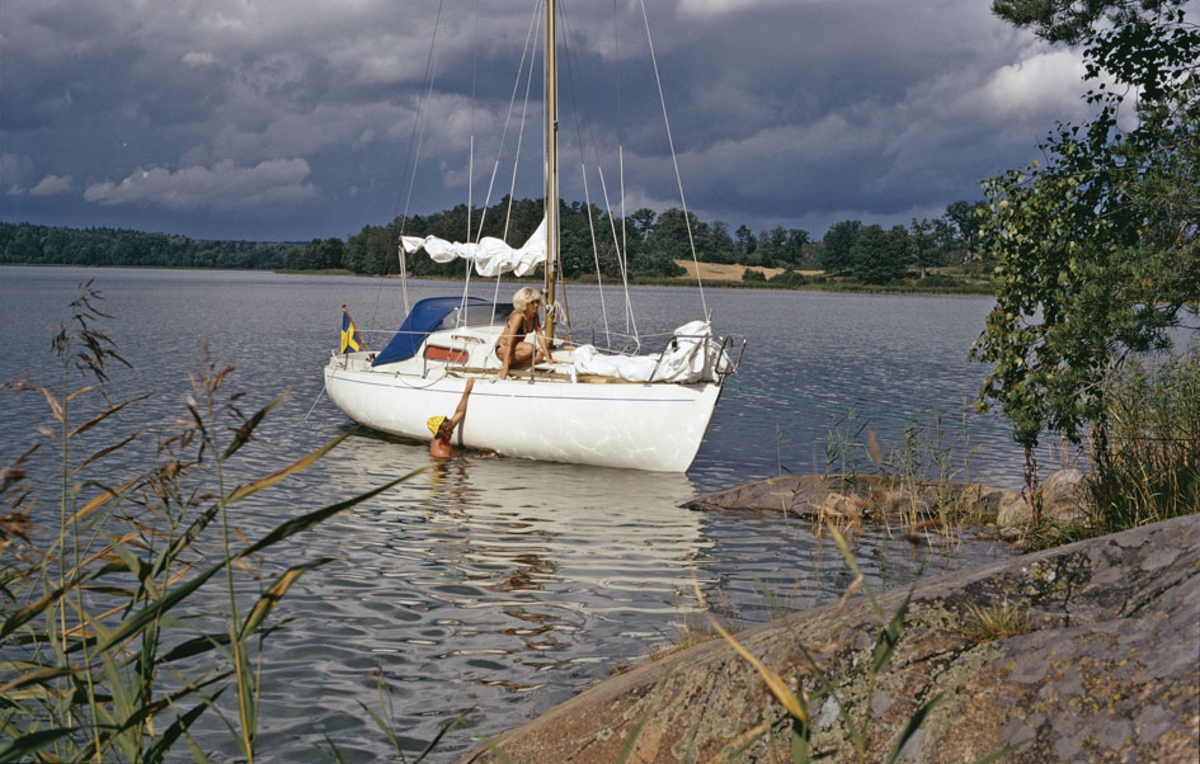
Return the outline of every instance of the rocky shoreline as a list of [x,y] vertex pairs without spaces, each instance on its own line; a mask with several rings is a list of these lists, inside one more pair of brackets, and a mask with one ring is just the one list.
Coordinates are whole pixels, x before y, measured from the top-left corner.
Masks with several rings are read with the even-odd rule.
[[[829,753],[832,761],[850,760],[858,754],[847,719],[868,730],[862,739],[872,761],[885,759],[915,713],[932,698],[940,698],[902,750],[901,762],[971,762],[1010,748],[1001,760],[1015,762],[1078,761],[1200,762],[1200,514],[1006,560],[974,570],[944,574],[875,597],[887,618],[908,607],[894,655],[881,674],[870,670],[883,623],[861,592],[838,605],[808,610],[738,634],[735,638],[793,689],[807,692],[814,751]],[[494,744],[516,763],[612,764],[640,724],[628,762],[791,761],[791,742],[782,707],[770,695],[760,674],[724,640],[716,639],[611,678],[539,718],[499,737]],[[899,496],[878,481],[830,484],[828,478],[786,478],[747,485],[692,500],[693,507],[793,512],[811,517],[835,511],[848,519],[888,500],[916,508],[928,486]],[[1001,518],[1013,492],[962,486],[962,496],[976,505],[983,517]],[[806,653],[831,683],[823,686]],[[502,760],[485,752],[476,761]]]
[[[992,525],[1004,532],[1026,527],[1033,518],[1033,504],[1023,492],[974,484],[896,481],[874,476],[851,476],[790,475],[741,484],[727,490],[698,495],[683,505],[694,510],[726,510],[775,512],[817,520],[857,523],[892,516],[908,515],[923,519],[938,516],[943,508],[950,508],[956,518],[964,518],[980,526]],[[1085,517],[1084,475],[1079,469],[1066,469],[1051,475],[1039,488],[1044,516],[1053,523],[1067,524]]]

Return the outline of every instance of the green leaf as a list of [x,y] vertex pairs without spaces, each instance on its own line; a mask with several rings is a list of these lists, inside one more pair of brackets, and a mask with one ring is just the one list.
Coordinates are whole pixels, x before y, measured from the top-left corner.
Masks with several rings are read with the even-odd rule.
[[[140,632],[150,622],[166,613],[189,597],[192,593],[225,567],[227,561],[221,561],[198,574],[190,580],[180,583],[165,596],[144,608],[125,620],[106,638],[96,648],[104,651]],[[232,557],[230,561],[244,558],[262,551],[285,539],[313,527],[329,517],[386,491],[418,474],[432,468],[426,466],[402,476],[366,493],[290,520],[278,526],[261,540]],[[328,449],[324,447],[313,453],[323,453]],[[340,437],[331,442],[340,442]]]
[[632,728],[623,743],[614,764],[624,764],[632,753],[643,728],[651,716],[651,712],[647,711],[646,713],[642,714]]
[[7,747],[0,750],[0,764],[17,764],[34,760],[34,754],[48,747],[57,741],[71,736],[75,730],[68,728],[55,728],[31,733],[15,740]]
[[0,639],[7,637],[19,628],[44,612],[81,581],[79,577],[60,587],[49,592],[33,602],[8,616],[0,627]]
[[[175,720],[149,748],[145,757],[146,764],[162,764],[179,738],[187,733],[190,728],[209,707],[216,702],[225,688],[221,688],[206,702],[200,703]],[[220,678],[229,676],[228,672]],[[201,761],[208,761],[204,757]]]
[[881,632],[875,646],[872,672],[877,675],[882,673],[894,652],[900,638],[903,627],[903,623],[908,611],[911,596],[911,592],[905,599],[892,618]]
[[193,657],[209,651],[227,646],[230,642],[231,638],[227,632],[207,634],[195,637],[177,645],[166,653],[160,656],[160,662],[164,664]]
[[900,736],[897,740],[887,760],[887,764],[894,764],[900,759],[903,748],[920,727],[933,708],[941,701],[943,693],[939,693],[929,701],[921,706],[908,721]]
[[472,756],[467,762],[467,764],[472,764],[476,761],[485,753],[491,753],[503,764],[516,764],[494,741],[489,738],[485,737],[482,741],[484,748]]
[[239,559],[257,553],[291,536],[309,529],[330,517],[389,490],[419,474],[432,469],[432,464],[412,471],[381,486],[368,492],[290,520],[278,526],[261,540],[237,555]]
[[237,501],[274,485],[286,478],[306,469],[321,458],[357,430],[351,429],[335,438],[286,467],[273,473],[236,488],[228,494],[225,500],[228,505]]
[[239,638],[244,640],[258,629],[279,602],[283,598],[290,587],[303,573],[332,561],[334,558],[322,558],[291,567],[283,573],[256,602],[243,625]]
[[457,716],[442,726],[438,733],[422,750],[412,764],[419,764],[435,751],[440,742],[449,732],[463,725],[463,719],[461,716]]
[[277,397],[250,417],[243,425],[236,430],[233,439],[221,457],[222,461],[228,459],[249,441],[254,431],[270,411],[274,409],[286,397],[287,392]]

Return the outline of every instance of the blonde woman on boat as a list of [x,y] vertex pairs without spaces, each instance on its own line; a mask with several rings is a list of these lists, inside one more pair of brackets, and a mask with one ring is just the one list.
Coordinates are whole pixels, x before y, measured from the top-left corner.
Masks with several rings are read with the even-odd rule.
[[[510,369],[530,366],[543,361],[549,362],[551,358],[546,338],[542,335],[538,309],[542,302],[542,296],[539,291],[531,287],[523,287],[515,293],[512,300],[514,308],[496,345],[496,354],[502,364],[497,378],[505,380]],[[524,339],[530,332],[534,334],[536,345]]]

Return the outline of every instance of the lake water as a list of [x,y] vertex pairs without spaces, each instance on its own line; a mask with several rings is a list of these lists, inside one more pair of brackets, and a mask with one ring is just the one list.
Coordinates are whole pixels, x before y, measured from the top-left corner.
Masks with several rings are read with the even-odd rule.
[[[705,295],[718,332],[744,334],[750,341],[740,372],[731,379],[693,468],[685,477],[500,459],[459,458],[348,511],[271,554],[269,565],[283,567],[324,556],[335,561],[301,578],[277,613],[290,621],[267,641],[262,748],[281,761],[328,761],[327,734],[351,762],[387,758],[390,748],[359,703],[382,713],[377,686],[380,677],[391,690],[389,716],[412,754],[455,714],[464,713],[469,725],[446,740],[434,760],[444,761],[472,746],[473,736],[499,734],[675,641],[682,625],[697,622],[692,577],[736,625],[767,621],[781,608],[796,609],[837,600],[852,579],[834,546],[814,536],[808,524],[784,518],[693,512],[678,507],[690,495],[784,472],[825,472],[827,463],[869,467],[865,441],[871,431],[888,452],[915,423],[957,479],[1020,488],[1022,456],[1001,421],[969,411],[986,369],[965,359],[992,302],[984,298],[856,295],[711,289]],[[164,429],[185,410],[188,371],[201,367],[204,338],[216,363],[235,367],[230,386],[245,392],[248,412],[291,390],[238,458],[239,475],[265,475],[346,430],[350,423],[321,394],[321,368],[337,340],[343,303],[348,306],[372,347],[382,345],[404,316],[397,281],[237,272],[6,267],[0,270],[0,380],[24,377],[59,388],[63,369],[50,350],[50,330],[67,319],[77,284],[93,277],[114,320],[103,325],[133,369],[113,372],[110,397],[149,396],[113,423],[117,431]],[[357,433],[308,471],[235,507],[239,527],[253,540],[284,520],[367,490],[429,463],[426,447]],[[1010,553],[969,535],[917,547],[882,530],[856,535],[855,553],[874,586],[888,587]],[[630,290],[643,334],[665,332],[701,313],[694,289],[642,287]],[[0,393],[0,463],[8,464],[50,419],[40,395]],[[596,332],[602,304],[595,287],[570,287],[569,299],[580,335]],[[105,464],[118,477],[129,478],[153,448],[153,438]],[[412,299],[457,291],[458,285],[423,281],[409,286]],[[32,473],[46,480],[57,464],[51,448],[42,448]],[[221,759],[233,756],[232,745],[217,731],[202,740]],[[50,480],[38,506],[45,513],[56,502]],[[604,308],[621,316],[620,296],[609,292]],[[934,412],[945,432],[934,437]]]

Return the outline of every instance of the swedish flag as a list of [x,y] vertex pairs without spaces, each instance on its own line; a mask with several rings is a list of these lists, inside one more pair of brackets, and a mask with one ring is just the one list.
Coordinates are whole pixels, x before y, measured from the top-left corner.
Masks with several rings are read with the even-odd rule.
[[339,352],[344,353],[355,352],[367,349],[366,345],[361,335],[357,329],[345,306],[343,304],[343,318],[341,332],[341,340]]

